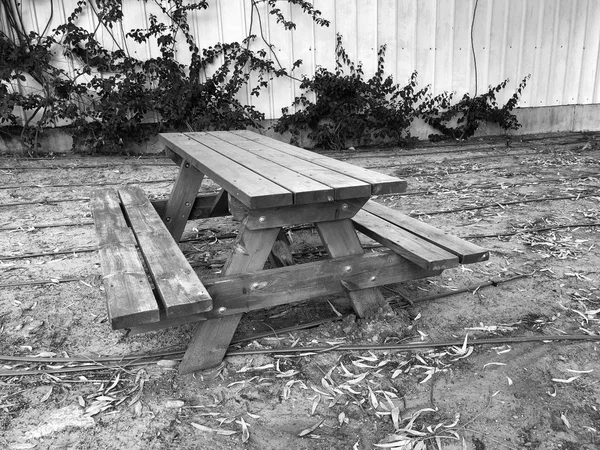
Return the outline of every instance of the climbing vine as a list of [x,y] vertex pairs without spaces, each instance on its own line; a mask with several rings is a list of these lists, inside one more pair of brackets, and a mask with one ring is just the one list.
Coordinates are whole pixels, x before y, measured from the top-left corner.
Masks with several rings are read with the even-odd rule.
[[318,67],[314,76],[303,78],[300,87],[304,92],[292,103],[297,110],[291,113],[289,108],[284,108],[281,116],[274,128],[277,132],[291,132],[293,141],[297,141],[302,131],[306,131],[308,136],[317,146],[335,149],[345,148],[350,142],[354,145],[383,142],[406,143],[413,141],[409,129],[417,113],[416,105],[425,97],[428,88],[417,90],[417,72],[413,73],[407,85],[402,87],[394,82],[392,76],[384,77],[386,45],[381,46],[378,51],[378,63],[376,73],[370,78],[366,79],[362,64],[353,62],[347,54],[342,44],[342,37],[337,34],[336,49],[336,69],[332,71],[322,67]]
[[473,136],[482,123],[497,124],[503,131],[515,130],[521,127],[516,117],[512,112],[517,105],[522,92],[530,76],[524,78],[508,101],[504,105],[499,106],[496,95],[504,89],[509,81],[507,78],[496,86],[490,86],[485,93],[471,98],[468,93],[463,96],[460,101],[453,103],[454,93],[444,92],[435,97],[429,96],[419,107],[419,115],[431,126],[441,134],[432,134],[428,137],[433,141],[448,139],[465,139]]
[[[72,125],[78,145],[94,150],[122,149],[129,140],[141,140],[158,130],[196,130],[242,128],[256,125],[265,115],[253,107],[239,102],[237,94],[250,85],[251,73],[253,77],[250,95],[258,96],[274,77],[290,76],[292,70],[302,63],[297,60],[289,69],[282,66],[272,52],[273,45],[264,38],[259,6],[263,2],[268,12],[287,30],[295,29],[296,24],[285,17],[278,0],[250,0],[251,14],[248,35],[239,42],[223,42],[201,50],[188,22],[189,16],[210,8],[210,1],[164,0],[137,0],[159,6],[162,17],[150,13],[147,27],[125,31],[125,46],[113,38],[114,49],[108,49],[97,36],[101,31],[110,37],[122,27],[123,11],[121,0],[79,0],[65,23],[52,30],[47,25],[41,32],[27,31],[24,26],[19,5],[13,0],[0,0],[0,4],[9,20],[10,33],[0,32],[0,55],[4,63],[0,69],[0,124],[19,127],[21,139],[33,153],[39,148],[39,134],[47,127],[66,122]],[[127,48],[127,40],[158,46],[158,56],[143,60],[131,55]],[[328,22],[310,2],[302,0],[284,0],[307,14],[320,26],[329,26]],[[93,14],[97,19],[98,26],[91,31],[79,25],[82,14]],[[177,60],[176,44],[186,43],[190,61],[185,64]],[[72,61],[74,69],[70,70],[57,63],[56,54],[62,54]],[[31,78],[38,88],[21,93],[18,84]],[[262,39],[265,48],[251,49],[251,43]],[[23,108],[27,120],[15,113],[16,107]],[[151,130],[143,125],[152,121]],[[53,13],[54,0],[49,0],[52,8]]]
[[[260,127],[265,114],[252,106],[241,102],[239,93],[245,91],[257,97],[275,77],[291,77],[299,81],[302,92],[274,125],[276,132],[290,132],[296,142],[303,132],[317,146],[337,149],[349,146],[381,143],[407,145],[414,141],[409,129],[416,118],[421,118],[438,132],[430,139],[467,139],[485,122],[497,123],[505,131],[521,126],[512,112],[526,84],[526,77],[506,104],[499,106],[496,95],[507,86],[508,79],[473,99],[467,94],[454,104],[454,93],[431,94],[429,86],[418,88],[416,71],[404,86],[384,75],[386,45],[379,47],[377,69],[371,78],[366,77],[361,63],[354,62],[343,48],[341,35],[337,36],[335,70],[318,67],[314,75],[295,78],[292,72],[303,63],[299,59],[286,68],[279,61],[274,46],[265,36],[262,14],[269,13],[285,30],[295,30],[296,24],[285,15],[281,3],[287,3],[309,16],[319,27],[330,24],[311,3],[304,0],[248,0],[250,8],[249,31],[240,42],[223,42],[201,49],[190,25],[189,18],[211,7],[209,0],[129,0],[154,4],[161,13],[148,15],[146,27],[123,30],[123,0],[79,0],[65,22],[50,30],[55,0],[48,0],[51,9],[48,24],[40,31],[26,30],[21,14],[21,5],[15,0],[0,0],[0,7],[8,23],[8,31],[0,34],[0,133],[17,133],[32,154],[40,147],[40,135],[46,128],[66,124],[71,125],[77,147],[97,151],[123,150],[130,141],[141,141],[158,131],[226,129]],[[159,52],[149,59],[139,59],[128,50],[128,43],[151,45]],[[94,15],[97,25],[92,31],[80,25],[82,15]],[[178,59],[178,50],[184,44],[188,55],[185,64]],[[108,47],[100,34],[112,38]],[[71,62],[70,66],[60,62],[63,56]],[[30,87],[21,90],[22,82]],[[115,39],[118,33],[125,39]]]
[[471,137],[483,122],[498,124],[502,130],[518,129],[520,125],[512,111],[516,106],[529,77],[523,80],[511,98],[502,106],[498,105],[496,94],[506,87],[508,79],[481,95],[472,98],[466,93],[458,103],[453,104],[454,93],[444,92],[433,97],[429,86],[417,89],[417,71],[413,72],[407,84],[403,86],[395,82],[391,76],[384,77],[385,55],[386,45],[379,47],[377,69],[373,77],[366,79],[361,63],[356,63],[349,58],[342,44],[342,37],[338,34],[336,49],[336,68],[333,72],[319,66],[314,76],[303,78],[300,87],[304,92],[293,101],[292,108],[284,108],[274,128],[276,132],[291,133],[291,141],[297,143],[303,131],[317,146],[333,149],[343,149],[351,145],[372,144],[409,145],[414,141],[409,129],[416,118],[422,119],[441,134],[430,134],[430,140],[455,139],[465,139]]

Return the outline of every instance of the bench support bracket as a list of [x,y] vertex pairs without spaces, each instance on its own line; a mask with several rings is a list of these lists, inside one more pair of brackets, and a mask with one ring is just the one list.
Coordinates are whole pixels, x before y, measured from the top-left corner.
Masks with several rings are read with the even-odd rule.
[[[212,367],[221,363],[241,318],[243,314],[235,314],[224,317],[199,322],[179,368],[181,375]],[[231,275],[259,271],[263,268],[279,232],[280,228],[275,228],[259,230],[250,230],[242,225],[234,246],[234,251],[223,268],[222,275]],[[221,312],[226,314],[226,309]]]
[[[333,258],[350,255],[358,255],[363,253],[362,246],[350,219],[339,221],[321,222],[316,224],[320,236],[331,257]],[[362,318],[371,316],[381,311],[387,312],[391,312],[391,308],[387,303],[381,292],[376,288],[367,288],[346,292],[349,298],[352,306],[358,316]]]

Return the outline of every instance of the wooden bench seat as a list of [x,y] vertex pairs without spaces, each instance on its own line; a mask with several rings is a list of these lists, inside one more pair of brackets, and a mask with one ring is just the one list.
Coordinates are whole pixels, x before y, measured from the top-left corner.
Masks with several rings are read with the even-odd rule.
[[489,251],[455,236],[446,233],[439,229],[380,204],[370,199],[352,220],[357,230],[421,267],[428,270],[441,270],[457,266],[459,264],[467,264],[479,262],[489,259]]
[[158,322],[167,318],[172,319],[210,311],[213,305],[212,299],[167,229],[144,192],[139,187],[129,187],[116,190],[98,190],[92,194],[90,204],[95,223],[99,254],[110,322],[113,329],[131,328]]

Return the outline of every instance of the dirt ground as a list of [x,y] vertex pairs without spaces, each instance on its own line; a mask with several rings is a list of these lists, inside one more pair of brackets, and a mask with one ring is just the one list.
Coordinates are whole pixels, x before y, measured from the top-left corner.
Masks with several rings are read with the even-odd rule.
[[[167,196],[178,169],[166,158],[52,156],[45,159],[0,157],[0,449],[374,449],[600,449],[600,251],[600,134],[564,134],[477,140],[468,143],[422,144],[416,148],[346,151],[328,155],[408,180],[409,190],[405,195],[381,196],[377,200],[491,250],[490,261],[447,270],[437,277],[383,288],[395,314],[368,320],[356,319],[344,298],[322,298],[245,315],[232,350],[255,353],[229,356],[218,369],[182,376],[177,373],[178,357],[191,336],[193,325],[136,335],[111,330],[107,320],[93,226],[87,198],[92,189],[126,183],[138,184],[151,196]],[[229,217],[188,223],[182,248],[202,277],[218,276],[237,226]],[[294,257],[298,262],[325,257],[314,229],[292,229]],[[354,350],[277,354],[285,349],[343,344],[372,346]],[[416,342],[434,347],[408,350],[382,350],[381,346]],[[121,356],[161,352],[152,362],[121,360]],[[310,329],[298,326],[328,319]],[[562,335],[570,340],[548,340]],[[369,252],[373,243],[364,238]]]

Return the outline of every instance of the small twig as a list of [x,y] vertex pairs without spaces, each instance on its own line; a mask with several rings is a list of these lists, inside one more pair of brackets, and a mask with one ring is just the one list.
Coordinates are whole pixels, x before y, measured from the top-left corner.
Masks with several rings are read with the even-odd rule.
[[434,394],[435,384],[440,373],[441,372],[435,372],[433,373],[431,381],[430,389],[430,393],[429,397],[430,403],[433,409],[437,410],[437,406],[436,406],[434,398]]
[[510,282],[520,279],[529,277],[533,275],[533,274],[520,274],[506,279],[500,280],[491,280],[484,283],[480,283],[476,285],[463,288],[456,290],[419,298],[412,300],[411,304],[434,300],[468,292],[472,293],[477,291],[484,287],[493,286]]
[[0,284],[0,289],[2,288],[13,287],[26,286],[56,284],[75,282],[82,281],[90,277],[82,277],[78,278],[70,278],[50,280],[44,280],[21,282],[16,282],[10,283]]
[[500,441],[490,437],[489,434],[483,432],[478,430],[467,428],[463,428],[464,430],[472,433],[476,433],[486,437],[486,438],[495,443],[511,450],[520,450],[516,448],[506,444]]
[[54,188],[87,187],[94,188],[98,186],[123,185],[141,184],[164,183],[172,183],[176,180],[173,178],[168,179],[150,180],[140,180],[124,182],[107,182],[97,183],[89,184],[91,183],[77,184],[67,184],[45,185],[40,184],[30,185],[8,185],[0,186],[0,190],[17,189],[32,188],[39,188],[43,189],[48,188]]
[[564,200],[576,200],[584,198],[593,197],[597,196],[598,194],[594,192],[587,194],[582,194],[566,196],[552,197],[545,197],[533,199],[527,199],[505,202],[502,203],[496,202],[478,206],[474,206],[445,210],[441,210],[426,212],[412,213],[408,215],[414,216],[434,215],[454,213],[475,210],[479,210],[489,208],[502,208],[506,206],[528,203]]
[[487,403],[483,409],[470,419],[463,425],[457,428],[459,429],[463,429],[473,422],[487,411],[491,405],[492,399],[492,393],[488,391],[488,398]]

